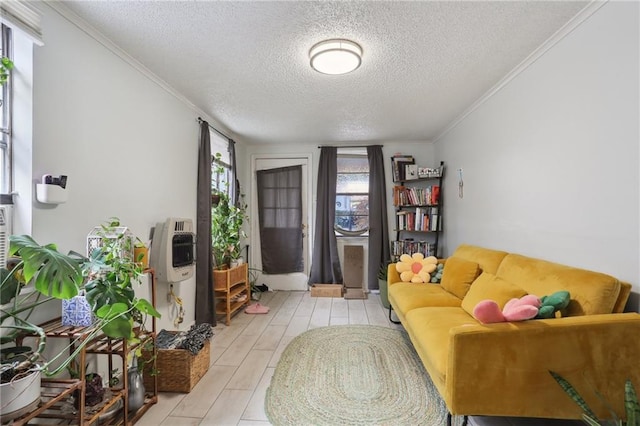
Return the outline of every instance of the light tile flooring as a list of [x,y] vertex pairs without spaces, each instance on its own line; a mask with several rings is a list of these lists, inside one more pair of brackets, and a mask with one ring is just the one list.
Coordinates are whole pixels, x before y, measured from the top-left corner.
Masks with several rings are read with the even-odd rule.
[[[369,324],[395,328],[402,328],[388,321],[388,311],[382,307],[378,294],[370,294],[367,300],[346,300],[339,298],[311,298],[309,292],[269,292],[263,294],[260,303],[270,307],[270,313],[261,315],[250,315],[240,312],[232,318],[230,327],[218,322],[211,343],[211,358],[210,369],[189,394],[160,392],[159,401],[136,424],[144,426],[179,426],[206,425],[269,426],[263,407],[265,394],[279,358],[287,344],[297,335],[309,329],[323,326],[345,324]],[[469,424],[473,426],[525,426],[582,424],[573,422],[554,422],[546,420],[481,417],[472,417]]]

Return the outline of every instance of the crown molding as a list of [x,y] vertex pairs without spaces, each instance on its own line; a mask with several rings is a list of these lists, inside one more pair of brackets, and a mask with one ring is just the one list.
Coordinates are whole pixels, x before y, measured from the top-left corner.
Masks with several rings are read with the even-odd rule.
[[457,117],[441,132],[431,142],[437,142],[456,127],[467,117],[486,102],[504,87],[512,80],[533,64],[549,50],[571,33],[589,18],[610,0],[594,0],[587,5],[581,10],[569,21],[555,33],[497,83],[486,92],[461,114]]
[[222,130],[233,139],[237,139],[237,135],[194,104],[182,94],[140,62],[129,54],[85,20],[65,5],[58,0],[50,0],[42,3],[48,6],[60,15],[103,46],[116,55],[147,78],[156,84],[186,106],[191,109],[199,116],[206,120],[213,126]]

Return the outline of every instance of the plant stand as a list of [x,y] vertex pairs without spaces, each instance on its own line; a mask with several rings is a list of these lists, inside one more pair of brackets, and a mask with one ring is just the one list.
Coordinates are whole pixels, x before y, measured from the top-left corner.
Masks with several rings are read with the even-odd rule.
[[250,289],[248,277],[248,264],[244,263],[236,267],[224,270],[213,270],[214,282],[215,313],[218,315],[225,315],[225,324],[230,326],[231,315],[250,303],[251,299]]

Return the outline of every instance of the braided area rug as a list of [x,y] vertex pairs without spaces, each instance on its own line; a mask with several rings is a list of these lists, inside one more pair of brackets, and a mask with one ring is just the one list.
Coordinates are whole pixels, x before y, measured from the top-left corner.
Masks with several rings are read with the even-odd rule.
[[285,349],[277,365],[265,398],[265,411],[270,422],[275,425],[413,425],[439,426],[446,425],[447,410],[404,331],[369,325],[343,325],[312,329],[296,337]]

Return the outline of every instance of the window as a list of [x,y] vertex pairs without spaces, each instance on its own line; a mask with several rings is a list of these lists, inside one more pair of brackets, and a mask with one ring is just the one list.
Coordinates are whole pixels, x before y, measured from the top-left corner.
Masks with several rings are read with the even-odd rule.
[[210,130],[211,152],[212,153],[211,164],[212,177],[211,188],[212,193],[223,193],[227,195],[230,195],[231,169],[231,162],[227,139],[221,136],[216,132]]
[[352,236],[365,234],[368,230],[369,224],[369,164],[366,149],[360,148],[356,149],[338,149],[337,166],[336,204],[335,231],[342,235]]
[[[2,137],[0,141],[0,174],[1,178],[0,182],[0,193],[5,194],[9,194],[13,191],[12,184],[12,167],[11,154],[12,150],[11,141],[11,106],[12,80],[10,77],[5,84],[1,86],[0,95],[0,131]],[[0,57],[6,57],[12,60],[11,41],[11,29],[2,23],[0,31],[1,35],[0,50]],[[3,204],[10,200],[2,200]]]

